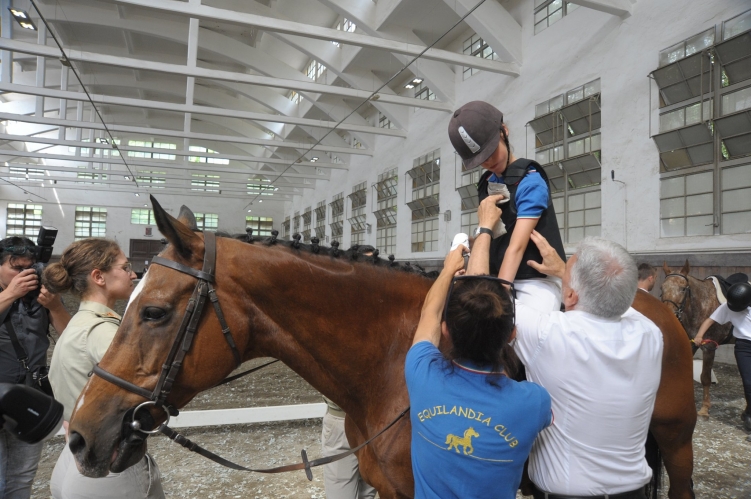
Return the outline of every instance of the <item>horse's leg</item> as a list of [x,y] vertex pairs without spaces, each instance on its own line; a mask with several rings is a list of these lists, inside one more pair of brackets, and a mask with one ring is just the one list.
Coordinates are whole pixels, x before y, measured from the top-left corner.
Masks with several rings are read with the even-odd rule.
[[703,389],[703,397],[702,406],[697,415],[705,419],[705,420],[709,418],[709,410],[711,406],[710,396],[711,376],[715,355],[715,350],[703,350],[703,361],[701,377],[700,378]]
[[[669,499],[695,499],[691,478],[693,466],[692,436],[694,424],[686,420],[681,421],[677,420],[672,422],[658,423],[653,421],[650,429],[656,440],[661,451],[664,464],[669,477],[670,487],[668,494]],[[693,417],[694,413],[692,409],[690,413]]]

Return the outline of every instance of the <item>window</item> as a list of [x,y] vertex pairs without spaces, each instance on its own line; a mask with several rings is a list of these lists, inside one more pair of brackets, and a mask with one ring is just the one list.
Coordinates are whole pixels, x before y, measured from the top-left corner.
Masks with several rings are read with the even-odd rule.
[[253,229],[253,235],[262,237],[267,236],[271,236],[271,232],[273,229],[273,219],[269,217],[262,217],[246,216],[246,228],[250,228]]
[[86,238],[97,237],[105,237],[106,233],[106,226],[107,208],[84,206],[77,206],[75,210],[74,235],[76,241]]
[[291,217],[287,216],[284,221],[282,225],[282,236],[283,238],[287,238],[290,234],[290,218]]
[[78,172],[77,175],[78,183],[82,184],[97,185],[106,185],[102,182],[93,182],[96,180],[107,180],[108,177],[107,174],[100,174],[84,172]]
[[293,235],[299,233],[300,229],[300,212],[299,211],[295,212],[294,211],[293,224]]
[[386,115],[380,113],[379,118],[379,122],[378,124],[380,128],[386,128],[390,129],[395,128],[391,121],[388,119]]
[[440,183],[440,148],[413,160],[413,168],[407,172],[412,181],[411,201],[407,203],[412,212],[412,235],[411,244],[412,252],[428,252],[438,250],[438,222]]
[[377,208],[374,212],[377,223],[377,233],[376,238],[377,244],[377,248],[387,255],[395,254],[396,250],[397,204],[398,168],[392,168],[383,173],[378,176],[378,181],[374,186],[376,193]]
[[419,99],[428,100],[435,100],[435,94],[432,92],[424,81],[420,81],[420,82],[416,84],[414,88],[415,90],[414,96]]
[[660,180],[660,224],[662,237],[692,236],[701,235],[712,235],[714,222],[713,209],[713,174],[711,170],[696,174],[665,177]]
[[195,213],[196,222],[198,230],[218,230],[218,214],[205,213]]
[[136,209],[131,209],[131,224],[150,225],[155,225],[153,210],[149,209],[143,209],[140,208]]
[[296,104],[300,104],[302,102],[303,98],[300,94],[295,91],[291,91],[288,97],[292,102]]
[[350,217],[348,218],[351,228],[351,245],[363,244],[366,225],[366,217],[367,187],[367,182],[364,181],[352,187],[352,193],[348,196],[350,199]]
[[578,5],[560,0],[535,0],[534,15],[534,20],[535,26],[534,33],[537,34],[572,12],[578,7]]
[[162,171],[157,171],[141,170],[136,178],[137,182],[145,187],[150,188],[156,188],[160,189],[165,187],[166,181],[166,177],[162,177],[158,175],[166,175],[166,173]]
[[751,60],[747,50],[751,18],[751,10],[725,21],[721,26],[713,26],[659,52],[659,66],[651,74],[659,94],[659,132],[652,136],[659,152],[660,182],[660,224],[662,237],[699,236],[748,233],[751,208],[748,201],[751,146]]
[[477,227],[479,223],[478,219],[477,210],[472,210],[467,212],[463,212],[461,215],[461,232],[469,235],[473,235],[474,231]]
[[319,62],[314,59],[312,59],[306,68],[304,72],[311,80],[317,81],[323,76],[326,70],[326,66]]
[[9,172],[16,175],[23,175],[24,179],[29,181],[38,182],[43,182],[44,173],[43,169],[21,167],[15,166],[9,166]]
[[191,185],[191,191],[200,191],[221,193],[219,180],[220,176],[219,175],[201,174],[192,174]]
[[312,207],[308,207],[303,211],[302,218],[303,223],[302,238],[302,242],[310,241],[311,237]]
[[6,237],[13,236],[23,236],[33,238],[37,236],[42,224],[42,211],[43,209],[41,205],[13,203],[9,203],[7,211],[6,230]]
[[317,203],[315,211],[316,219],[315,234],[321,241],[325,240],[325,232],[326,210],[326,204],[325,200]]
[[462,162],[461,173],[457,190],[460,196],[462,213],[461,216],[461,232],[471,235],[478,224],[477,215],[477,209],[479,203],[476,186],[479,182],[483,170],[480,165],[468,171]]
[[[191,162],[205,163],[221,165],[228,165],[230,160],[216,157],[206,156],[189,156],[188,159]],[[218,152],[208,148],[200,146],[189,146],[189,150],[193,152],[198,152],[210,154],[219,154]]]
[[599,236],[601,228],[601,109],[600,82],[598,78],[536,105],[535,110],[536,118],[528,123],[535,133],[535,160],[541,165],[548,177],[562,240],[566,243],[573,244],[590,235]]
[[331,210],[330,226],[332,239],[339,238],[343,235],[343,230],[344,202],[343,193],[338,193],[333,197],[332,201],[329,205]]
[[[159,142],[144,141],[128,140],[128,146],[135,147],[149,148],[176,149],[176,144]],[[128,151],[127,153],[129,157],[162,159],[169,160],[175,160],[177,155],[166,153],[144,152],[140,151]]]
[[[354,32],[356,28],[356,24],[352,21],[347,19],[348,18],[343,18],[341,22],[339,22],[336,28],[338,30],[350,32]],[[335,41],[331,41],[335,46],[340,47],[340,43]]]
[[[272,196],[277,189],[276,187],[270,184],[246,183],[247,193],[251,195]],[[249,180],[254,180],[253,178]]]
[[[478,35],[474,33],[471,37],[464,41],[463,50],[463,54],[493,60],[497,59],[497,55],[489,45]],[[476,68],[464,67],[463,72],[463,78],[464,80],[481,71]]]

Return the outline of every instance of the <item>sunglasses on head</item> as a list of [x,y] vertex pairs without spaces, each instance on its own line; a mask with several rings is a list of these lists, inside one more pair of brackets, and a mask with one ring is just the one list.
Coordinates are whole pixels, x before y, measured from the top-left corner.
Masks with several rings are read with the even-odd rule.
[[9,253],[15,256],[22,256],[28,254],[34,254],[36,250],[36,247],[24,246],[7,246],[9,247],[0,248],[0,251],[4,253]]
[[513,321],[514,325],[516,323],[515,316],[515,303],[516,295],[515,288],[513,283],[496,277],[485,275],[463,275],[459,276],[455,276],[452,280],[448,292],[446,296],[446,300],[444,304],[442,320],[445,322],[447,318],[447,310],[450,299],[455,283],[459,281],[476,280],[484,280],[496,282],[502,285],[509,286],[509,290]]

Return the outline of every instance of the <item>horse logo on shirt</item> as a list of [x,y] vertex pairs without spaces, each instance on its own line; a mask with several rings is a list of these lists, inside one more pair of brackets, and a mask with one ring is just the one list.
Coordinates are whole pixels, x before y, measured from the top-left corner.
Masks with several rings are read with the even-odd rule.
[[463,453],[466,455],[470,455],[473,453],[474,449],[471,443],[471,438],[481,436],[471,427],[464,432],[463,438],[453,434],[448,434],[445,444],[449,444],[447,450],[455,449],[456,453],[460,453],[459,446],[463,447]]

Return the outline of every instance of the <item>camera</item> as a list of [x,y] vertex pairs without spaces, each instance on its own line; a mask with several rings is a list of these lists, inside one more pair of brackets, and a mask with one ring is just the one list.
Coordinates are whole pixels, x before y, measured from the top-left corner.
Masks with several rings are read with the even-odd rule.
[[0,427],[5,429],[27,443],[37,443],[48,439],[55,435],[63,424],[63,405],[54,399],[35,389],[21,384],[0,383]]
[[36,297],[40,294],[42,273],[52,255],[54,245],[58,231],[56,228],[49,226],[41,226],[37,238],[37,245],[32,251],[36,263],[32,264],[29,268],[34,270],[40,283],[40,286],[26,294],[25,298],[31,299]]

